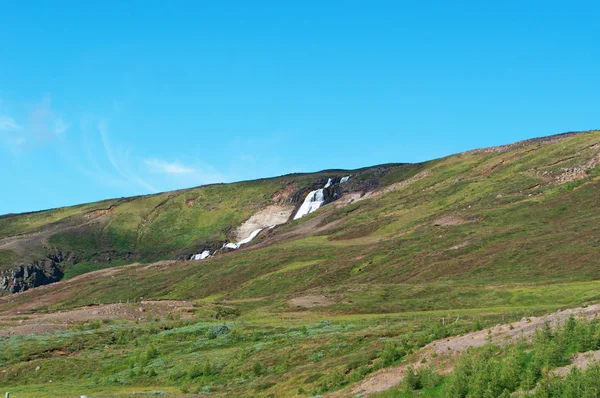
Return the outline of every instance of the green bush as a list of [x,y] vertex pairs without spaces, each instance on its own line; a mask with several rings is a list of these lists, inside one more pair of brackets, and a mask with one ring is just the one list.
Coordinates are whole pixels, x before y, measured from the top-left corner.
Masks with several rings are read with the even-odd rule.
[[406,352],[395,344],[391,342],[385,343],[384,349],[381,355],[382,366],[389,366],[393,364],[400,359],[406,355]]
[[263,375],[265,371],[263,366],[261,362],[257,361],[255,361],[252,367],[252,372],[254,376],[259,377]]
[[206,337],[210,339],[214,339],[220,336],[228,334],[231,332],[231,327],[227,325],[220,325],[210,328],[206,333]]
[[442,377],[431,369],[427,367],[421,367],[418,369],[416,369],[412,366],[408,366],[405,371],[403,379],[403,382],[405,390],[412,391],[416,390],[433,388],[439,386],[442,380]]
[[422,386],[419,379],[419,376],[415,370],[413,366],[408,366],[404,374],[404,376],[403,381],[406,389],[409,390],[417,390],[422,388]]

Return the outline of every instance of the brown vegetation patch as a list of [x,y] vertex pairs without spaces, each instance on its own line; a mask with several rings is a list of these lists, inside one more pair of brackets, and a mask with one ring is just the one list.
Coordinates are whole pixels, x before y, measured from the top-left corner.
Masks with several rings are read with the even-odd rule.
[[369,235],[378,230],[381,224],[377,222],[373,222],[371,223],[345,229],[346,232],[336,235],[329,237],[328,240],[333,241],[345,240],[349,240],[361,238]]
[[298,188],[298,184],[299,183],[295,182],[294,183],[290,183],[286,185],[283,189],[277,192],[271,196],[271,200],[280,203],[289,202],[290,200],[294,195]]
[[334,301],[322,295],[307,295],[309,296],[304,296],[293,298],[289,302],[292,307],[296,307],[311,308],[329,306],[335,304]]
[[85,214],[85,216],[87,219],[100,217],[113,212],[116,208],[116,206],[112,204],[109,208],[105,209],[99,209],[93,210]]
[[146,320],[165,317],[167,314],[171,314],[194,307],[191,302],[177,300],[154,300],[135,303],[118,303],[78,308],[73,310],[42,314],[29,314],[25,320],[13,321],[15,315],[5,316],[0,316],[0,323],[4,326],[0,331],[0,336],[6,336],[44,333],[67,329],[73,324],[98,320],[114,319],[134,321],[139,320]]

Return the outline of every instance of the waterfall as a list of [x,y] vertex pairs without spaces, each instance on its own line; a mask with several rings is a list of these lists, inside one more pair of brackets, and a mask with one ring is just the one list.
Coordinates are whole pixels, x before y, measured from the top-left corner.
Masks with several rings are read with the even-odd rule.
[[344,176],[346,177],[342,177],[340,181],[340,183],[344,183],[348,181],[350,177],[351,176]]
[[228,243],[223,246],[224,248],[237,249],[242,245],[248,243],[254,239],[264,228],[259,228],[251,233],[248,237],[236,243]]
[[254,239],[263,229],[264,228],[259,228],[251,233],[248,237],[238,242],[237,245],[240,246],[244,244],[248,243]]
[[316,210],[323,205],[324,201],[324,189],[329,188],[332,184],[332,180],[333,179],[329,178],[326,184],[323,188],[310,192],[306,197],[300,208],[298,210],[293,219],[296,220]]
[[206,250],[201,253],[197,254],[191,256],[190,260],[202,260],[207,258],[210,257],[210,251],[208,250]]

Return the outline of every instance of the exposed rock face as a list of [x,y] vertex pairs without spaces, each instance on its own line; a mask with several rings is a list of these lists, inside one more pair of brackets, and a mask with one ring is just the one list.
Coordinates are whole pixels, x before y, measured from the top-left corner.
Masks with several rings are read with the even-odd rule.
[[[291,198],[290,202],[295,204],[302,203],[308,193],[314,190],[323,189],[323,197],[324,201],[323,205],[327,204],[337,199],[341,196],[341,188],[339,185],[341,178],[339,177],[334,177],[332,178],[324,178],[317,180],[311,185],[303,189],[296,192]],[[330,180],[331,182],[329,186],[325,187]]]
[[11,293],[21,292],[36,287],[59,281],[64,276],[63,269],[60,264],[66,259],[60,251],[55,254],[48,257],[42,260],[37,260],[27,265],[21,265],[11,269],[0,271],[0,290],[5,290]]

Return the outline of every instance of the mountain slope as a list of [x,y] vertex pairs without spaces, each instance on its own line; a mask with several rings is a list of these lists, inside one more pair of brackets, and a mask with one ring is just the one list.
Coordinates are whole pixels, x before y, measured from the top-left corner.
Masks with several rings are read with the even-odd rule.
[[[230,241],[242,241],[250,235],[248,228],[262,221],[278,224],[285,223],[311,189],[324,186],[330,177],[336,182],[349,173],[354,174],[357,180],[343,186],[360,190],[377,187],[381,177],[403,166],[399,165],[388,165],[347,172],[342,170],[302,175],[292,175],[276,178],[230,184],[220,184],[148,196],[118,199],[72,207],[19,215],[8,215],[0,218],[0,268],[9,271],[18,265],[20,270],[8,275],[0,286],[15,292],[58,280],[64,275],[71,277],[91,270],[140,261],[149,262],[167,259],[188,259],[193,254],[208,250],[213,253]],[[337,184],[326,191],[329,196],[343,193],[341,185]],[[19,283],[5,282],[14,279],[14,275],[20,276]],[[44,278],[53,272],[54,280]],[[23,278],[23,273],[29,273],[29,277]]]
[[[203,188],[129,200],[118,200],[30,215],[13,216],[0,220],[6,245],[18,233],[49,233],[50,249],[79,255],[93,245],[78,241],[95,238],[92,253],[131,255],[120,260],[139,263],[94,272],[0,299],[6,327],[18,327],[12,319],[27,312],[23,326],[34,325],[40,312],[66,310],[83,306],[116,303],[126,307],[142,300],[185,300],[177,311],[183,320],[144,318],[139,325],[113,314],[123,324],[102,326],[84,333],[108,339],[119,328],[133,336],[121,345],[121,353],[101,354],[101,347],[78,334],[63,339],[68,346],[77,338],[86,349],[71,359],[40,355],[43,344],[34,339],[30,353],[52,368],[53,381],[80,383],[87,373],[98,379],[85,384],[92,391],[118,392],[122,386],[200,389],[207,387],[216,395],[290,396],[323,393],[357,381],[375,369],[401,361],[404,356],[388,347],[388,342],[409,352],[437,338],[533,314],[597,302],[600,285],[600,131],[576,134],[572,133],[463,153],[416,165],[389,165],[349,172],[338,171]],[[249,244],[236,251],[217,250],[226,242],[235,240],[242,224],[274,204],[298,208],[309,191],[322,187],[330,179],[351,175],[349,182],[333,184],[337,199],[301,218],[264,231]],[[102,363],[68,375],[56,368],[103,354]],[[172,260],[151,264],[138,262],[186,257],[208,246],[219,253],[202,261]],[[225,320],[236,333],[222,337],[197,340]],[[27,371],[26,354],[0,358],[4,366]],[[159,353],[140,365],[141,350],[136,343],[157,345]],[[209,361],[219,369],[196,377],[190,364]],[[0,385],[19,386],[19,380],[0,375]],[[85,214],[98,209],[107,211],[86,223]],[[43,379],[31,374],[26,384],[39,385]],[[6,262],[23,259],[15,248]],[[52,324],[59,330],[73,326],[70,322]],[[14,338],[5,343],[13,349],[20,339]],[[153,327],[166,331],[153,337]],[[107,374],[118,374],[118,383]]]

